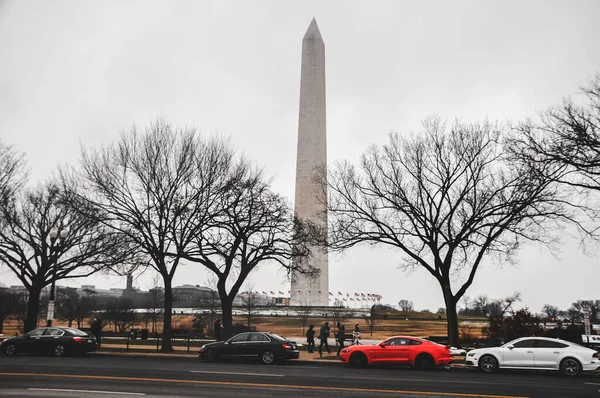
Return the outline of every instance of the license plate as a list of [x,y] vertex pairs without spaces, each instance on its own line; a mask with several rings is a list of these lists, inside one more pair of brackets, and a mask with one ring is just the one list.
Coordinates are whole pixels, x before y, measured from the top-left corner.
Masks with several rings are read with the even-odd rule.
[[92,343],[92,340],[90,339],[87,340],[88,343]]

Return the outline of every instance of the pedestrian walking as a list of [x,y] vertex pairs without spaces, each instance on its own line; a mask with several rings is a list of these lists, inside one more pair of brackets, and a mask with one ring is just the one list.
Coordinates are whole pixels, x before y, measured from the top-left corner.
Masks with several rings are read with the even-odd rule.
[[359,342],[360,336],[360,327],[358,322],[356,322],[354,329],[353,336],[353,340],[354,340],[353,344],[358,345],[361,343]]
[[102,326],[101,322],[98,318],[94,318],[91,324],[91,331],[95,338],[96,338],[97,348],[99,350],[101,346],[101,336]]
[[326,347],[328,353],[331,354],[331,351],[328,345],[328,339],[330,331],[329,322],[325,322],[321,327],[320,329],[319,336],[320,341],[319,352],[321,359],[322,357],[322,353],[323,345],[325,345],[325,349]]
[[216,341],[221,341],[222,329],[223,328],[221,322],[218,318],[214,324],[214,330],[213,330]]
[[315,340],[314,338],[315,334],[314,325],[311,324],[308,329],[306,333],[307,342],[308,346],[308,353],[313,353],[315,344]]
[[339,344],[337,354],[339,356],[341,351],[344,347],[345,333],[345,326],[339,322],[338,321],[337,340]]

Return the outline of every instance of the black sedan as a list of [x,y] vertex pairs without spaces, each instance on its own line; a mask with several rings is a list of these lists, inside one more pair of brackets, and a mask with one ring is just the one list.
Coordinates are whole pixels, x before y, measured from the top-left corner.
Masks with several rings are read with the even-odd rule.
[[8,338],[2,342],[0,349],[5,355],[10,356],[22,353],[31,354],[49,354],[60,357],[66,355],[82,354],[88,352],[96,351],[96,338],[78,329],[66,327],[45,327],[36,329],[22,336]]
[[299,358],[299,353],[296,343],[281,337],[272,333],[258,332],[246,332],[237,335],[226,341],[220,341],[204,345],[199,352],[199,357],[206,360],[214,361],[220,358],[243,357],[258,357],[265,364],[273,364],[276,360],[291,359],[295,359]]

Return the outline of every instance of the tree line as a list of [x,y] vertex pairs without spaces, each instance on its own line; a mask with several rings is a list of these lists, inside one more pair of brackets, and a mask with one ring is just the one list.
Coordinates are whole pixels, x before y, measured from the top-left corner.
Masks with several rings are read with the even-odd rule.
[[[531,119],[515,124],[487,121],[470,123],[457,121],[450,125],[436,116],[425,120],[419,133],[389,135],[387,144],[369,146],[357,164],[342,160],[315,170],[314,178],[322,184],[319,199],[327,205],[328,230],[295,218],[287,199],[273,191],[267,173],[233,148],[230,140],[199,135],[194,129],[174,127],[160,119],[141,132],[134,127],[113,144],[100,148],[82,148],[81,163],[60,169],[54,177],[36,187],[26,187],[25,157],[12,147],[0,144],[0,262],[17,276],[28,291],[26,330],[32,328],[37,317],[41,289],[58,280],[86,277],[96,272],[128,272],[150,268],[161,276],[164,289],[163,335],[162,350],[171,351],[172,279],[183,261],[210,271],[216,278],[225,332],[231,331],[232,303],[250,272],[263,262],[277,263],[289,272],[316,273],[304,260],[318,244],[338,253],[358,245],[384,245],[396,248],[402,268],[423,268],[437,281],[444,299],[450,345],[458,342],[458,303],[470,288],[485,258],[512,261],[524,243],[535,242],[556,249],[564,232],[574,227],[585,238],[596,238],[594,193],[599,189],[600,74],[582,88],[586,101],[582,105],[568,100],[543,112],[538,120]],[[56,244],[50,239],[52,228],[67,232]]]

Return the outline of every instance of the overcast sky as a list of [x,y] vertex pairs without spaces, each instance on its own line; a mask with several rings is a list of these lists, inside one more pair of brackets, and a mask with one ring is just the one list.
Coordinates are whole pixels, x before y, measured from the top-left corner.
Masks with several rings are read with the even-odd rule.
[[[421,120],[433,114],[470,121],[485,119],[519,121],[577,92],[600,68],[600,1],[593,1],[254,1],[54,1],[0,0],[0,137],[27,154],[33,182],[42,181],[62,163],[77,163],[81,146],[108,144],[133,124],[144,127],[161,115],[173,124],[194,126],[206,134],[218,132],[232,137],[236,147],[266,167],[275,178],[275,189],[293,200],[300,77],[301,40],[312,18],[316,18],[326,46],[328,161],[345,158],[354,161],[370,143],[385,143],[389,132],[419,131]],[[557,258],[535,244],[522,249],[517,266],[486,262],[467,294],[501,298],[518,290],[533,311],[539,311],[545,302],[565,308],[576,299],[599,298],[599,261],[582,253],[576,241],[567,238]],[[330,291],[381,293],[384,302],[395,304],[401,299],[413,300],[417,309],[436,309],[444,304],[437,282],[422,270],[407,274],[397,269],[400,254],[382,247],[353,249],[342,256],[330,256]],[[277,269],[266,267],[252,275],[251,284],[258,290],[289,290]],[[175,285],[186,283],[203,284],[207,275],[192,266],[180,268],[174,279]],[[104,288],[125,286],[125,279],[94,277],[84,282]],[[5,270],[0,270],[0,284],[18,284],[17,279]],[[136,285],[146,290],[150,285],[151,275],[137,278]]]

